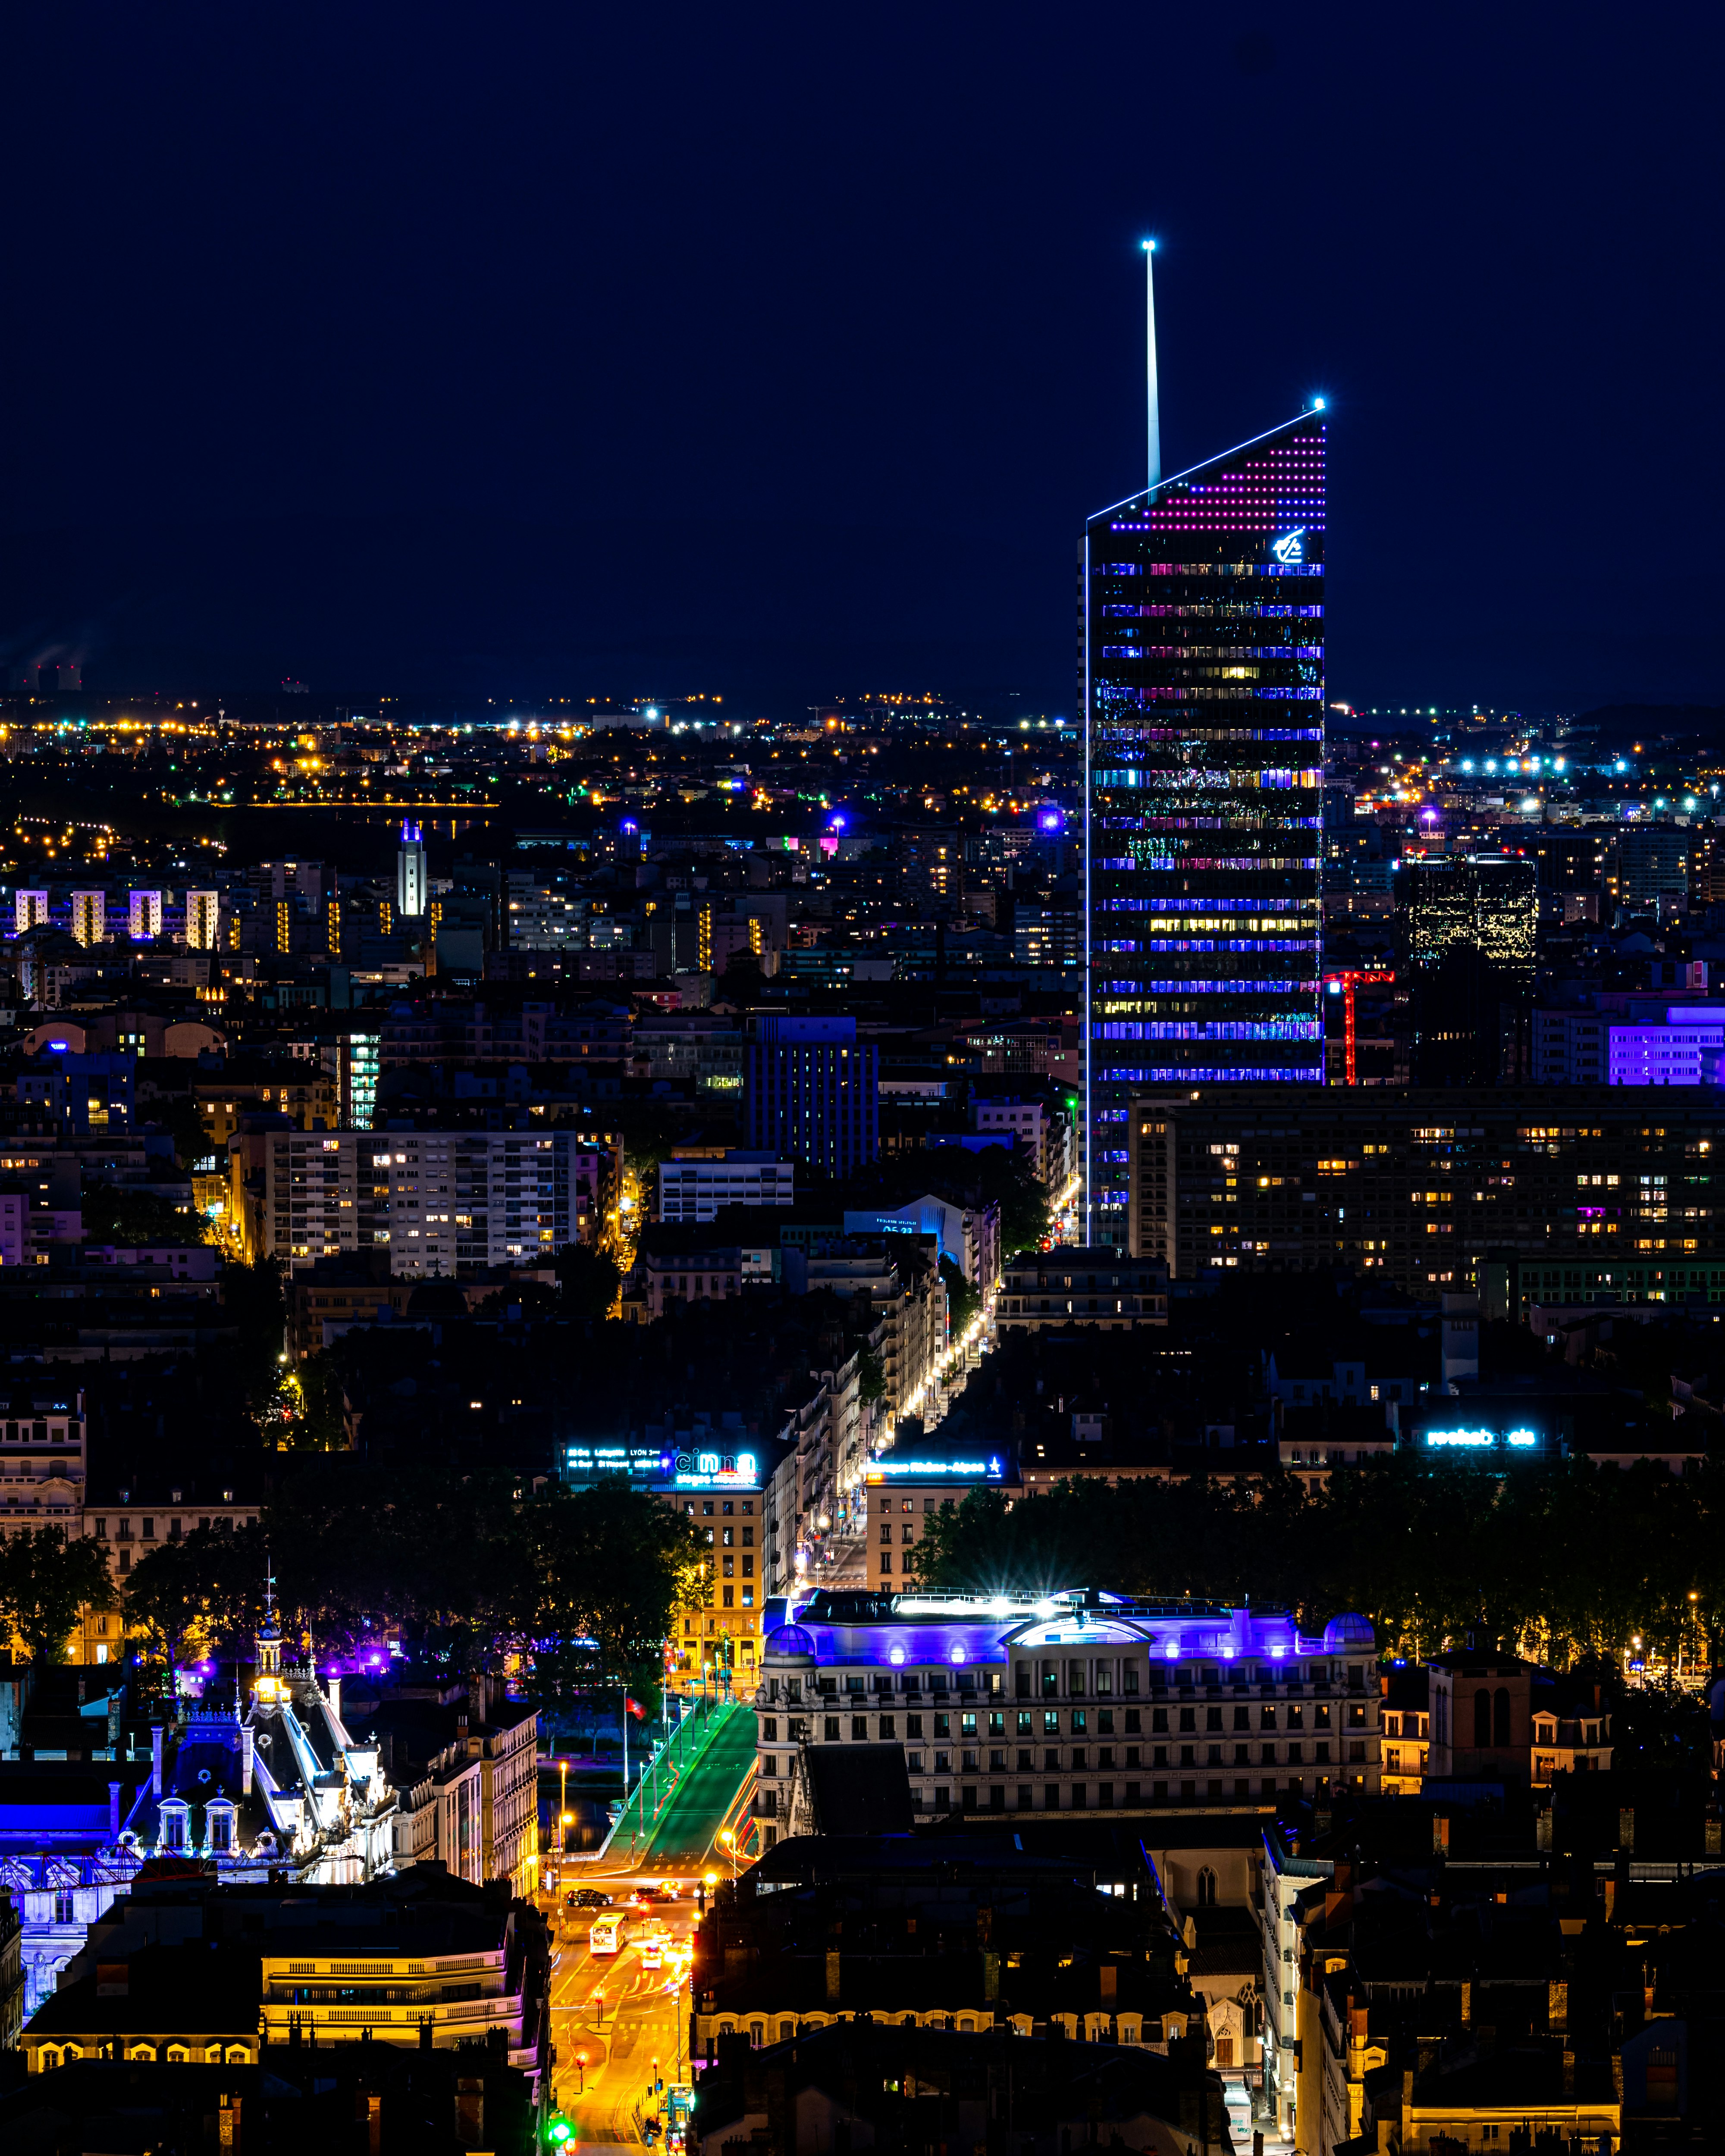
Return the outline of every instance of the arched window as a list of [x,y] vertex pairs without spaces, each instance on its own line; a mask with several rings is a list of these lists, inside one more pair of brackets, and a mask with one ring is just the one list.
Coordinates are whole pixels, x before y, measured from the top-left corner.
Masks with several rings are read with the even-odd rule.
[[1482,1687],[1476,1691],[1474,1698],[1474,1744],[1476,1748],[1488,1748],[1491,1744],[1491,1695]]
[[189,2063],[191,2056],[189,2050],[182,2045],[169,2045],[167,2055],[169,2063]]
[[61,2055],[54,2046],[44,2046],[39,2050],[38,2056],[39,2070],[45,2071],[57,2068],[61,2064]]
[[1216,1875],[1210,1867],[1204,1866],[1199,1871],[1197,1881],[1197,1898],[1199,1906],[1206,1907],[1215,1906],[1217,1887]]
[[154,2062],[156,2056],[155,2047],[146,2043],[135,2045],[127,2055],[131,2061],[138,2062]]
[[244,2065],[249,2062],[249,2054],[244,2045],[230,2045],[227,2050],[227,2063],[233,2065]]
[[760,2048],[766,2041],[766,2027],[763,2021],[752,2021],[750,2025],[750,2041],[752,2047]]
[[1506,1687],[1499,1686],[1496,1691],[1493,1700],[1493,1745],[1498,1748],[1508,1748],[1511,1743],[1510,1694]]

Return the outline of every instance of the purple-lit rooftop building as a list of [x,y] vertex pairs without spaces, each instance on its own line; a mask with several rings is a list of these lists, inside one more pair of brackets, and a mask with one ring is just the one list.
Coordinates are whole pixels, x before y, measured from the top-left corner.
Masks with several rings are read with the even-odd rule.
[[1322,1081],[1319,937],[1324,674],[1325,426],[1316,405],[1279,428],[1100,512],[1087,521],[1080,572],[1086,759],[1087,1241],[1127,1245],[1129,1101],[1158,1087],[1246,1080]]
[[823,1593],[790,1608],[791,1620],[767,1638],[757,1698],[757,1809],[762,1845],[774,1840],[807,1747],[827,1744],[898,1743],[917,1813],[1144,1812],[1173,1806],[1254,1810],[1340,1792],[1378,1793],[1378,1753],[1374,1631],[1366,1619],[1346,1614],[1307,1635],[1288,1614],[1185,1599],[1150,1601],[1086,1589],[1035,1597]]

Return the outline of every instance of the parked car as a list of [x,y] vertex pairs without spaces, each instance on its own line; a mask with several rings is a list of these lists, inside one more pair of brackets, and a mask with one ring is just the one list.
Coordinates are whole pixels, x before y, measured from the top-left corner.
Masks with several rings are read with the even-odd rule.
[[597,1909],[612,1906],[614,1898],[609,1894],[592,1887],[583,1887],[571,1892],[566,1897],[567,1906],[578,1908]]

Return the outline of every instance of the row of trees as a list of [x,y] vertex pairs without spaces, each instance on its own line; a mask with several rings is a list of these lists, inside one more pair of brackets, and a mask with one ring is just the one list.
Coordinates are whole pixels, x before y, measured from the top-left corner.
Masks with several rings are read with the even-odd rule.
[[69,1640],[78,1625],[81,1609],[111,1611],[117,1603],[102,1546],[85,1539],[67,1540],[58,1527],[23,1530],[0,1541],[0,1637],[17,1636],[36,1661],[64,1661]]
[[924,1584],[974,1592],[1030,1591],[1091,1584],[1147,1595],[1183,1594],[1296,1609],[1309,1630],[1345,1610],[1370,1617],[1385,1651],[1424,1657],[1471,1632],[1517,1641],[1522,1650],[1563,1666],[1589,1656],[1641,1652],[1717,1658],[1725,1636],[1725,1469],[1679,1481],[1651,1462],[1621,1471],[1574,1460],[1554,1470],[1529,1464],[1502,1475],[1457,1462],[1431,1468],[1409,1456],[1378,1468],[1332,1473],[1327,1489],[1308,1495],[1295,1476],[1273,1476],[1253,1490],[1224,1481],[1073,1481],[1009,1509],[999,1491],[978,1491],[937,1516],[916,1554]]
[[661,1676],[661,1647],[678,1612],[702,1602],[705,1547],[687,1517],[616,1481],[575,1493],[559,1488],[522,1502],[512,1479],[395,1478],[345,1473],[299,1477],[264,1511],[256,1528],[234,1534],[208,1529],[154,1548],[130,1575],[124,1599],[127,1620],[156,1656],[176,1663],[246,1652],[264,1614],[265,1578],[273,1568],[284,1631],[311,1635],[317,1653],[346,1654],[391,1625],[465,1668],[497,1667],[506,1655],[520,1653],[544,1697],[567,1697],[597,1681],[623,1682],[649,1693]]

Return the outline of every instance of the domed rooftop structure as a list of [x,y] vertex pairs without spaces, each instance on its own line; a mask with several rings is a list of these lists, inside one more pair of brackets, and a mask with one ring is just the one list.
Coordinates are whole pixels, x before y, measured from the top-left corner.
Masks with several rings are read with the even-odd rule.
[[1326,1651],[1337,1652],[1374,1649],[1376,1644],[1374,1627],[1368,1619],[1356,1613],[1345,1613],[1332,1618],[1324,1628],[1323,1645]]
[[776,1657],[805,1656],[813,1660],[816,1652],[814,1640],[806,1630],[795,1624],[787,1624],[776,1630],[765,1642],[764,1652],[766,1656]]

